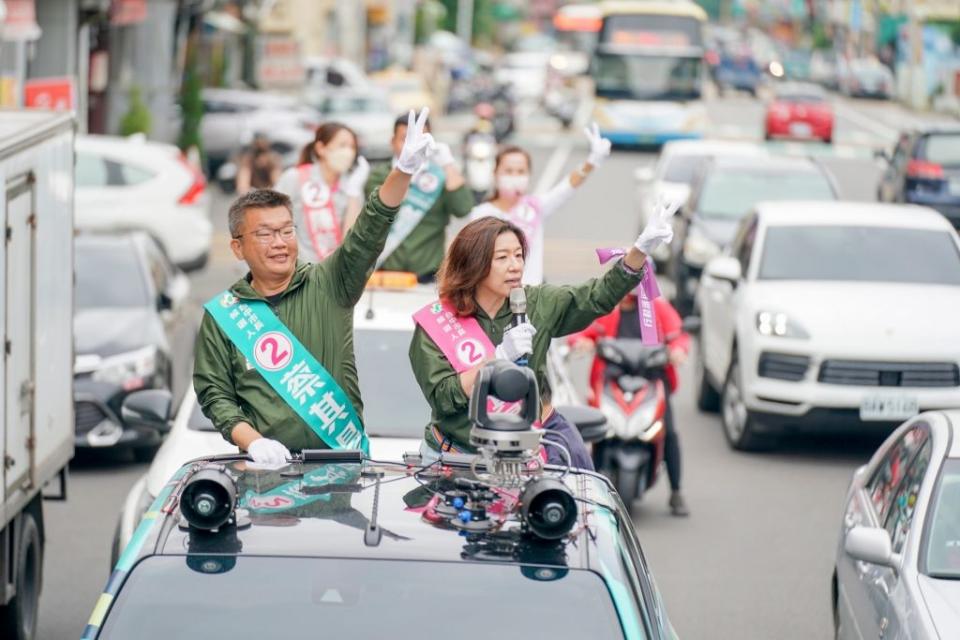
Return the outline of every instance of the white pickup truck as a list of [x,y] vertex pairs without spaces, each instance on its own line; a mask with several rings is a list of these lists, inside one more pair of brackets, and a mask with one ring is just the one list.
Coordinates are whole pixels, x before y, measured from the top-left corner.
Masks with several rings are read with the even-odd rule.
[[74,122],[71,115],[38,111],[4,111],[0,112],[0,232],[6,235],[0,246],[0,347],[4,358],[0,373],[0,458],[2,473],[2,500],[0,504],[0,638],[15,640],[33,640],[36,630],[44,551],[43,488],[59,476],[59,499],[66,497],[66,469],[74,448],[73,393],[73,264]]

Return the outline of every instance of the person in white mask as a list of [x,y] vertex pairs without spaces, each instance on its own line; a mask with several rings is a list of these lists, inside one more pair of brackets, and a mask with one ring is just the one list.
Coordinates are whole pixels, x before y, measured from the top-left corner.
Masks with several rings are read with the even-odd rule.
[[290,197],[293,205],[293,215],[302,262],[319,263],[330,255],[340,245],[347,230],[352,226],[363,206],[363,188],[370,171],[369,164],[358,152],[357,136],[348,126],[336,122],[327,122],[317,128],[314,140],[302,149],[298,165],[285,170],[274,188]]
[[538,285],[543,283],[544,237],[544,224],[547,218],[569,200],[573,193],[585,180],[611,153],[611,142],[600,136],[598,125],[594,123],[584,130],[589,142],[590,150],[586,161],[543,195],[528,195],[532,168],[530,154],[519,146],[505,146],[497,155],[494,169],[495,191],[489,200],[478,205],[471,211],[470,218],[474,220],[487,216],[495,216],[509,221],[522,229],[529,243],[529,247],[523,279],[524,285]]

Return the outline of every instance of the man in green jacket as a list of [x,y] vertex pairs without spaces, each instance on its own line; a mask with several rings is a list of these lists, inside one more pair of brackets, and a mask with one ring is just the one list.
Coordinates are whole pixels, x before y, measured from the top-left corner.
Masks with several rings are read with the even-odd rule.
[[[432,282],[444,255],[446,229],[452,218],[462,218],[469,214],[475,204],[473,196],[455,162],[449,146],[443,143],[437,143],[436,150],[430,158],[428,167],[413,179],[413,185],[392,228],[380,260],[379,268],[392,271],[405,271],[415,273],[421,283]],[[367,195],[378,189],[399,157],[407,131],[407,116],[401,116],[396,120],[391,145],[394,152],[394,161],[375,166],[366,184]],[[426,122],[426,131],[430,132],[430,123]]]
[[[427,114],[426,108],[415,121],[411,110],[407,134],[397,163],[377,192],[371,195],[356,224],[348,232],[341,246],[326,260],[315,265],[297,262],[298,247],[289,197],[273,190],[254,190],[234,201],[229,214],[232,250],[251,270],[219,298],[227,299],[226,305],[260,300],[331,377],[358,416],[363,415],[353,348],[353,308],[362,294],[368,278],[402,202],[412,177],[422,166],[436,143],[423,129]],[[290,456],[289,449],[329,448],[322,438],[265,378],[260,369],[249,362],[208,309],[201,323],[195,350],[194,385],[202,410],[226,439],[249,453],[256,463],[281,464]],[[279,358],[284,354],[274,341],[274,355]],[[259,353],[254,359],[261,365]]]

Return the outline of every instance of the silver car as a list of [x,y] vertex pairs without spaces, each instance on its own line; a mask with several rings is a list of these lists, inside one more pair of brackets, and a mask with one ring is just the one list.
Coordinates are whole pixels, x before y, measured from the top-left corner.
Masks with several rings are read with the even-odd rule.
[[[889,437],[869,461],[855,472],[846,501],[832,584],[834,618],[837,638],[878,638],[943,639],[960,637],[960,411],[926,412],[906,422]],[[957,364],[946,363],[958,377]]]

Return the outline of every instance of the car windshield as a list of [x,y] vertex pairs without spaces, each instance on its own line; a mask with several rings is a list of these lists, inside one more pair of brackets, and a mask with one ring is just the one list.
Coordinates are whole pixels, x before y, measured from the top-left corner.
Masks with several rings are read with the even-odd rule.
[[[444,619],[455,622],[456,637],[461,640],[487,640],[492,637],[551,637],[605,639],[624,638],[612,600],[603,580],[592,571],[572,570],[553,580],[539,580],[519,565],[433,562],[428,565],[409,561],[197,555],[189,556],[152,556],[135,566],[113,604],[98,637],[104,639],[166,640],[170,638],[220,638],[238,634],[246,638],[291,637],[322,637],[385,638],[419,635],[418,626],[429,625],[427,611],[442,611]],[[421,630],[425,637],[435,634]],[[642,637],[642,630],[631,636]]]
[[673,154],[668,158],[662,179],[667,182],[682,183],[687,185],[691,184],[698,168],[701,166],[706,156],[693,154]]
[[674,56],[636,55],[599,53],[595,56],[593,73],[597,96],[613,99],[654,100],[692,99],[700,96],[701,59]]
[[945,231],[903,228],[848,226],[772,226],[766,233],[758,280],[794,280],[888,282],[953,285],[960,285],[960,251],[951,235]]
[[354,342],[357,368],[364,405],[363,413],[366,432],[370,436],[414,438],[420,439],[430,419],[431,412],[410,367],[408,351],[412,335],[412,330],[356,329]]
[[699,199],[698,212],[703,218],[736,220],[746,215],[758,202],[782,200],[834,200],[835,196],[828,179],[820,172],[776,171],[755,171],[738,169],[711,172],[706,179]]
[[921,558],[925,558],[926,574],[935,578],[960,579],[960,459],[948,459],[944,465],[936,492],[929,511],[928,528],[925,537],[925,548],[921,553]]
[[[150,304],[146,281],[141,270],[137,254],[132,242],[100,241],[79,242],[75,243],[75,264],[76,268],[75,287],[75,305],[77,309],[146,307]],[[108,281],[110,286],[103,286]]]
[[960,167],[960,132],[950,134],[930,134],[923,139],[921,147],[918,151],[918,157],[927,161],[947,166]]

